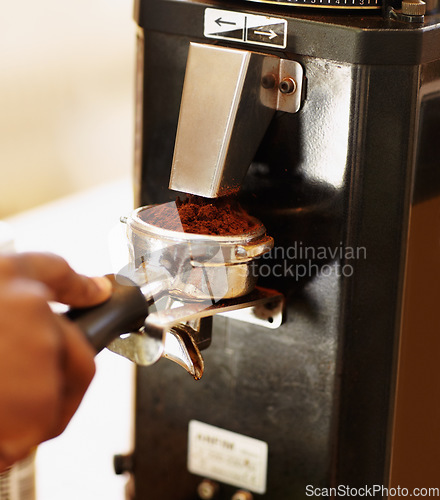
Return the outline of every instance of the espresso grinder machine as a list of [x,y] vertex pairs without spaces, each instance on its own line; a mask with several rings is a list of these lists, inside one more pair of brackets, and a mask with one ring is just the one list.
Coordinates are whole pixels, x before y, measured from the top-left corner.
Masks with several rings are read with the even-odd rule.
[[[288,500],[368,493],[377,498],[394,497],[398,488],[411,494],[414,488],[439,488],[440,444],[440,322],[438,312],[440,301],[440,10],[437,0],[272,0],[139,0],[135,6],[138,34],[135,192],[137,207],[174,203],[177,196],[195,195],[211,201],[233,196],[250,215],[265,225],[251,235],[205,239],[192,234],[190,264],[197,275],[184,274],[178,287],[186,313],[152,313],[154,321],[172,328],[188,358],[189,374],[165,358],[151,366],[137,368],[134,452],[130,456],[117,458],[118,472],[132,472],[135,500],[255,499]],[[208,272],[204,261],[220,267],[216,254],[222,256],[239,292],[200,294],[196,281]],[[151,241],[139,211],[128,221],[136,267],[149,266],[157,247],[139,250],[140,241]],[[184,233],[175,246],[187,243]]]

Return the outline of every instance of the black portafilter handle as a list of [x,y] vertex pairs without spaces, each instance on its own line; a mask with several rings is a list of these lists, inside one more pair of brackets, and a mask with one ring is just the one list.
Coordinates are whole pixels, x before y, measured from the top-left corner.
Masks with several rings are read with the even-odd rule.
[[112,296],[106,301],[101,304],[86,308],[75,308],[68,311],[65,316],[72,321],[81,329],[92,346],[99,352],[103,349],[113,340],[125,333],[136,331],[141,328],[148,314],[148,304],[140,288],[136,284],[126,277],[119,275],[107,275],[106,277],[112,282],[113,288]]

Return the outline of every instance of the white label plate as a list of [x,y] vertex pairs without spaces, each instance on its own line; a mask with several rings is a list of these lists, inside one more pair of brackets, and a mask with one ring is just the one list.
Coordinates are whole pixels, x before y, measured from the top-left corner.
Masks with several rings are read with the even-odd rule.
[[189,424],[188,449],[188,470],[192,473],[260,494],[265,494],[266,488],[268,446],[266,442],[203,423],[192,419]]
[[208,8],[205,10],[204,27],[204,37],[211,38],[238,41],[249,44],[283,48],[287,47],[287,21],[283,19],[244,13],[240,12]]

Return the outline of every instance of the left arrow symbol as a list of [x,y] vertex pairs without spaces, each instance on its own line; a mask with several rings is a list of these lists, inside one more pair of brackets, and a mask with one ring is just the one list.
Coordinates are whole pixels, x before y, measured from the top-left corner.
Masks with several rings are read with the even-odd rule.
[[221,24],[230,25],[234,25],[235,27],[236,23],[234,22],[226,21],[219,17],[219,18],[215,20],[216,24],[219,26],[223,25]]

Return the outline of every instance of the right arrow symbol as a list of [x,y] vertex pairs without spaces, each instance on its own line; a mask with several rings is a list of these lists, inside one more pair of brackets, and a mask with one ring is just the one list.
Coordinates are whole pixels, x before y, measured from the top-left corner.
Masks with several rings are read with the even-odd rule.
[[268,31],[263,31],[257,30],[259,31],[254,31],[254,34],[264,36],[266,36],[271,40],[276,37],[277,37],[277,34],[271,29]]

